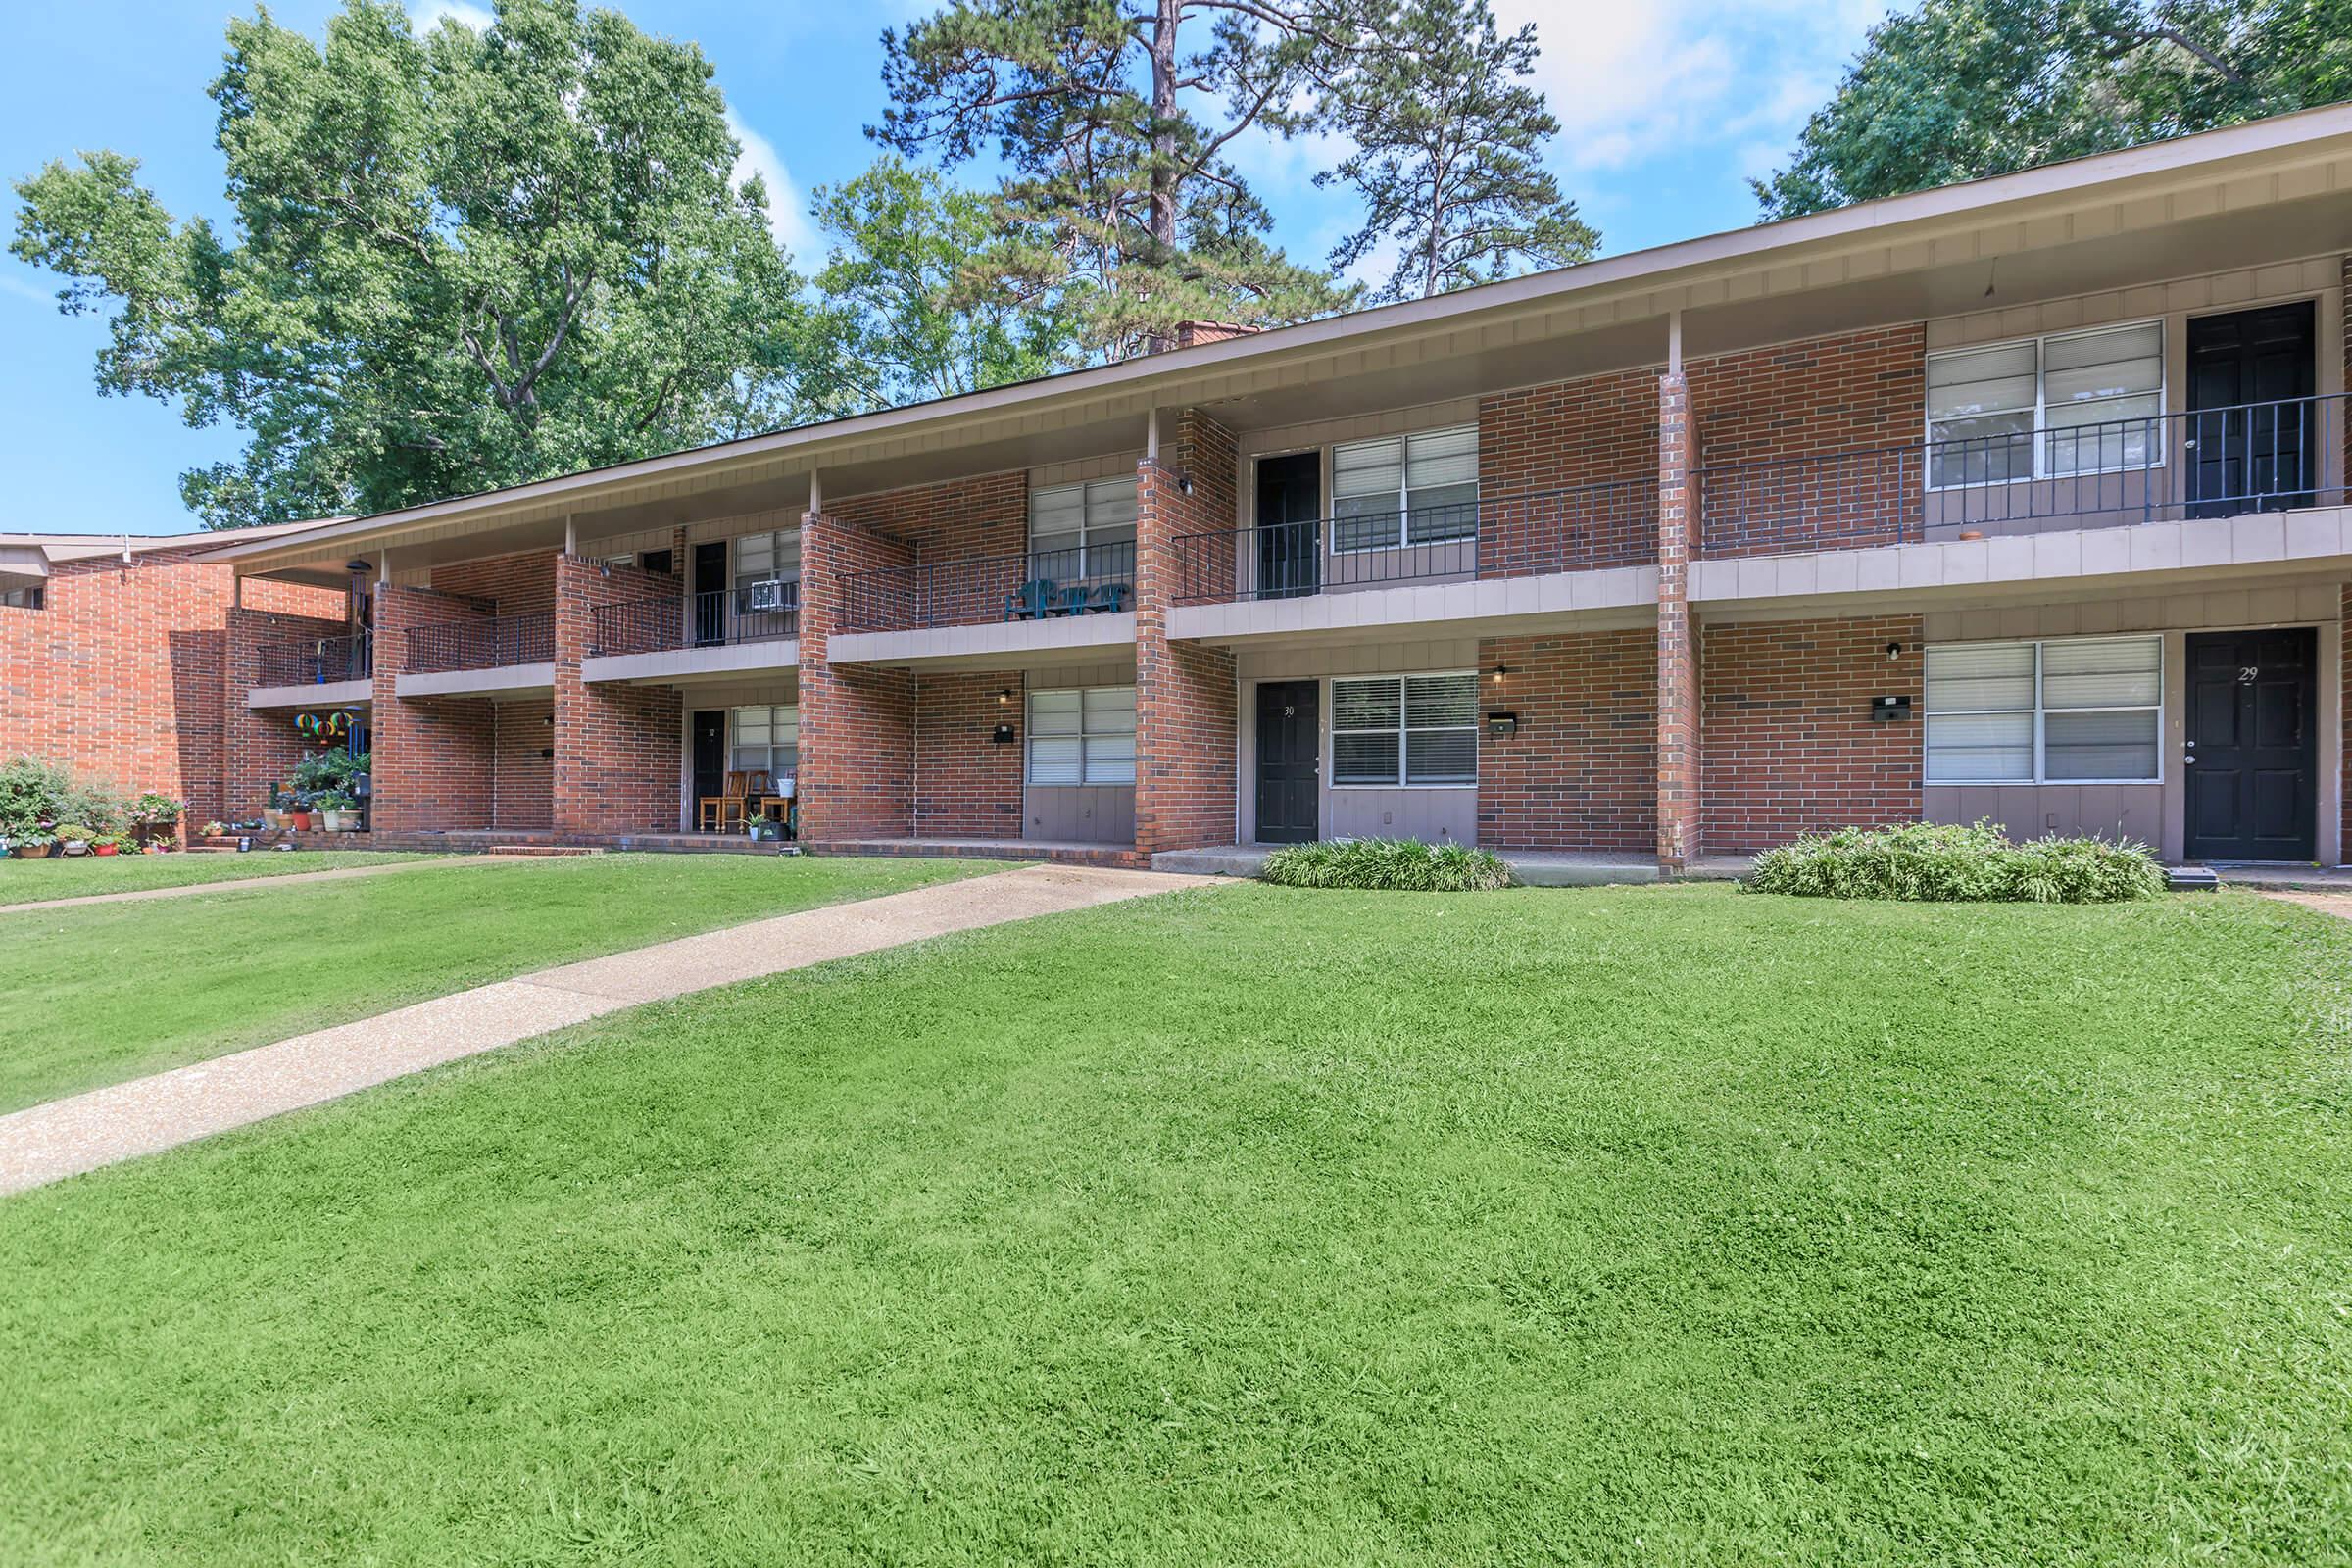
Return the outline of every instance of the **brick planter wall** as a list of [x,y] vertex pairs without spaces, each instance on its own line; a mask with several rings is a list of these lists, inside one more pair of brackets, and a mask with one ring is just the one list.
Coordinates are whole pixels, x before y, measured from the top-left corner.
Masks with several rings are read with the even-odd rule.
[[[1922,819],[1923,719],[1876,724],[1869,716],[1871,699],[1882,694],[1922,694],[1921,620],[1916,614],[1706,626],[1700,671],[1703,700],[1705,846],[1714,853],[1749,853],[1773,847],[1804,832],[1848,825],[1877,825]],[[1900,642],[1900,657],[1889,661],[1886,645]]]
[[[1478,840],[1482,847],[1503,850],[1651,852],[1655,845],[1656,641],[1653,632],[1640,628],[1557,636],[1486,639],[1479,650],[1481,714],[1500,710],[1517,712],[1520,729],[1510,737],[1480,736]],[[1498,682],[1490,673],[1499,664],[1507,671]]]

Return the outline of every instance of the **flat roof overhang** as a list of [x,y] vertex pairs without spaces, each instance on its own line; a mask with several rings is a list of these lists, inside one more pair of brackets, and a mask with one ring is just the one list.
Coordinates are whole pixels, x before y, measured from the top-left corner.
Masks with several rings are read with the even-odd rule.
[[247,694],[247,707],[252,710],[360,709],[370,707],[372,698],[372,680],[364,678],[348,681],[254,687]]
[[568,522],[584,543],[733,512],[805,508],[815,471],[827,496],[862,493],[1143,447],[1153,410],[1200,406],[1244,432],[1663,363],[1677,312],[1690,357],[1818,335],[2352,249],[2352,105],[2337,106],[1689,241],[1461,291],[929,403],[836,420],[403,510],[220,552],[243,571],[281,570],[392,548],[405,565],[560,546]]

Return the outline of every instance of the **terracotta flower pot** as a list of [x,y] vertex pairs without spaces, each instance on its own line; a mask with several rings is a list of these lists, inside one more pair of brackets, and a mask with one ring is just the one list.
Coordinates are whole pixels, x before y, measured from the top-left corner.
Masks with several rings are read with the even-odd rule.
[[298,810],[288,814],[291,825],[296,832],[308,832],[312,825],[312,812]]
[[118,855],[119,847],[113,844],[93,845],[91,853],[99,857],[112,857]]

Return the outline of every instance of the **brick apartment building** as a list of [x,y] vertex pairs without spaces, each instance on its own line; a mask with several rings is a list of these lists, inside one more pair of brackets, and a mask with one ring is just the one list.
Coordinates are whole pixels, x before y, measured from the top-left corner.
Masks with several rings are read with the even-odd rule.
[[2054,828],[2140,837],[2174,859],[2343,861],[2346,836],[2347,360],[2352,358],[2352,109],[2336,107],[1258,334],[1204,331],[1164,355],[392,513],[229,542],[212,559],[245,584],[223,624],[222,809],[249,812],[305,712],[343,710],[371,729],[377,831],[618,838],[690,832],[727,771],[757,767],[792,784],[808,845],[912,852],[979,846],[1143,861],[1164,851],[1373,833],[1688,861],[1839,823],[1994,818],[2023,836]]

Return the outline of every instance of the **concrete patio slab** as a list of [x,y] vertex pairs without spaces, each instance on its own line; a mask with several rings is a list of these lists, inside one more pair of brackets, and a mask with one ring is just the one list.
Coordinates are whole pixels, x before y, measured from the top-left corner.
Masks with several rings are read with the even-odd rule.
[[1040,865],[773,917],[494,983],[357,1021],[0,1116],[0,1194],[22,1191],[327,1101],[414,1072],[489,1051],[637,1004],[961,931],[1210,884],[1208,879],[1137,871]]

